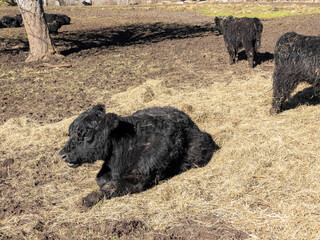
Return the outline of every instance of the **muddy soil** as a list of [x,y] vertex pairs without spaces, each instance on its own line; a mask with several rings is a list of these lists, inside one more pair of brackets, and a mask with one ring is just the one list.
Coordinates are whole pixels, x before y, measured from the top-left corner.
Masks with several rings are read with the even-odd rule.
[[[127,9],[79,8],[48,8],[47,12],[68,14],[72,19],[72,24],[62,27],[57,35],[52,35],[53,41],[65,59],[49,62],[53,64],[70,63],[70,68],[55,68],[43,66],[39,63],[24,63],[28,53],[28,43],[24,29],[0,29],[0,125],[15,117],[25,116],[42,124],[56,122],[75,115],[99,102],[112,105],[116,103],[109,101],[111,95],[125,90],[129,87],[140,85],[149,79],[165,79],[168,86],[181,89],[187,86],[201,87],[213,84],[215,80],[207,76],[224,75],[225,71],[231,71],[240,78],[243,73],[248,71],[245,53],[240,53],[239,62],[232,66],[228,66],[228,56],[224,46],[223,38],[213,31],[213,18],[201,16],[191,13],[164,12],[154,9],[142,10],[137,7]],[[218,217],[205,216],[197,222],[182,220],[180,225],[160,231],[151,229],[144,223],[134,220],[123,222],[108,221],[104,226],[88,226],[93,233],[98,232],[124,239],[245,239],[249,235],[234,229],[226,223],[220,222]],[[266,20],[261,19],[264,26],[261,48],[254,71],[273,71],[273,50],[277,38],[286,32],[293,31],[307,35],[319,35],[320,15],[308,15]],[[9,184],[12,176],[19,177],[20,171],[15,171],[19,166],[19,159],[32,159],[33,156],[26,156],[22,153],[17,153],[16,159],[4,159],[0,163],[1,198],[7,200],[0,203],[0,219],[27,214],[36,214],[55,205],[47,199],[22,200],[9,197],[16,189]],[[39,239],[60,239],[58,233],[46,230],[49,223],[39,222],[33,227]],[[33,186],[42,185],[51,180],[54,175],[39,171],[38,180],[29,184]],[[27,237],[22,233],[12,236],[0,231],[0,239],[21,239]],[[19,13],[15,7],[8,12],[0,11],[0,17]],[[36,167],[46,167],[42,161]],[[207,222],[203,226],[198,222]],[[70,222],[70,229],[75,226]]]
[[[53,68],[40,66],[36,63],[30,64],[24,63],[28,53],[28,42],[23,28],[17,29],[1,29],[0,63],[1,75],[0,124],[11,118],[25,115],[42,123],[55,122],[78,113],[96,103],[98,98],[108,101],[109,95],[99,96],[99,89],[107,89],[110,94],[125,90],[130,86],[138,85],[149,79],[163,78],[167,80],[169,85],[180,88],[185,85],[204,86],[215,80],[205,78],[208,73],[222,74],[228,67],[241,77],[241,71],[246,71],[245,61],[246,57],[242,51],[239,57],[240,63],[230,68],[227,63],[228,57],[224,47],[222,36],[217,36],[213,29],[213,19],[208,17],[200,16],[190,13],[177,13],[154,10],[142,11],[134,7],[128,10],[110,11],[94,8],[89,11],[82,8],[76,8],[71,11],[64,8],[60,10],[48,8],[47,12],[57,12],[69,15],[72,19],[72,24],[62,27],[57,34],[52,36],[53,41],[65,58],[59,62],[71,64],[72,68]],[[295,31],[302,34],[318,35],[319,15],[309,15],[267,20],[262,21],[264,26],[262,44],[257,61],[258,65],[256,69],[272,69],[273,50],[277,38],[284,33],[290,31]],[[11,15],[18,13],[17,9],[11,11]],[[5,14],[0,12],[0,17]]]

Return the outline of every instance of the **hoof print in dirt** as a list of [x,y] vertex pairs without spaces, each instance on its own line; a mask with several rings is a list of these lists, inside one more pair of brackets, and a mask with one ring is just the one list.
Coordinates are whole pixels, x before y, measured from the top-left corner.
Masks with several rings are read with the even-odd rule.
[[172,107],[155,107],[138,111],[132,115],[123,117],[112,113],[105,113],[104,105],[97,105],[79,115],[69,127],[69,140],[60,152],[61,159],[74,169],[85,163],[92,163],[98,160],[104,160],[103,166],[95,178],[102,192],[93,192],[83,199],[83,205],[90,207],[97,203],[104,196],[109,199],[131,193],[138,193],[151,187],[161,180],[167,179],[193,167],[201,167],[207,164],[218,147],[209,134],[200,130],[188,115]]

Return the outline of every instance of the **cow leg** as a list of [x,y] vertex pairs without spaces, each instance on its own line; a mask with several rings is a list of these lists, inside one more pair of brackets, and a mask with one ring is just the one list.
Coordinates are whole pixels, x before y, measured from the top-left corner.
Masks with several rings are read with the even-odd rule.
[[281,86],[280,82],[281,82],[280,78],[274,74],[273,79],[273,92],[272,107],[270,110],[270,114],[273,115],[280,113],[282,109],[282,106],[284,102],[286,99],[285,89]]
[[254,47],[250,45],[253,43],[249,43],[251,44],[247,44],[245,47],[245,51],[247,56],[248,62],[248,66],[249,68],[253,68],[254,66]]
[[141,192],[145,189],[144,186],[145,185],[143,182],[131,183],[125,179],[120,179],[118,180],[114,180],[105,185],[101,188],[101,192],[102,192],[106,199],[111,199],[111,198],[123,196],[127,194],[137,193]]
[[99,187],[101,188],[110,181],[112,177],[111,173],[111,169],[105,164],[107,163],[104,163],[101,169],[97,175],[96,177],[96,181]]
[[84,198],[82,200],[82,205],[86,207],[86,208],[90,208],[96,204],[104,198],[109,199],[126,195],[127,194],[138,193],[144,190],[147,182],[148,184],[148,179],[151,181],[150,179],[143,176],[144,175],[135,174],[133,170],[131,173],[124,176],[124,178],[118,179],[114,179],[108,182],[101,187],[99,191],[94,191],[89,194]]
[[248,57],[248,66],[249,68],[253,68],[254,66],[254,51],[252,50],[248,50],[250,51],[246,51],[247,59]]
[[229,61],[230,65],[234,64],[236,60],[236,57],[237,53],[235,49],[231,46],[228,46],[227,48],[229,55]]
[[295,76],[294,74],[280,74],[285,71],[280,70],[276,70],[273,76],[273,94],[272,107],[270,110],[270,114],[273,115],[280,113],[283,108],[283,104],[288,97],[289,97],[291,93],[296,87],[298,83],[298,82],[294,80]]
[[103,199],[104,195],[103,195],[102,191],[98,190],[92,192],[82,199],[82,206],[84,206],[86,208],[90,208],[94,206],[96,204]]
[[144,183],[140,182],[135,184],[131,183],[124,179],[120,179],[118,180],[113,180],[102,186],[103,187],[99,190],[95,191],[92,192],[82,199],[82,205],[87,208],[91,208],[104,198],[109,199],[116,197],[125,196],[123,195],[134,193],[138,193],[144,190]]
[[[104,195],[101,191],[102,190],[95,190],[97,191],[92,191],[92,192],[82,199],[82,205],[86,207],[86,208],[90,208],[96,204],[101,200],[103,199]],[[101,169],[97,175],[96,177],[96,181],[100,189],[109,182],[112,178],[111,171],[109,167],[104,163]]]

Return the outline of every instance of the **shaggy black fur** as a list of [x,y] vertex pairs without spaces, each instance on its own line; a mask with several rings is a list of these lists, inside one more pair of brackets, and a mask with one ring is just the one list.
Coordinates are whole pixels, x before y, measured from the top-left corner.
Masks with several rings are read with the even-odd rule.
[[[59,28],[64,25],[70,24],[71,18],[66,15],[62,14],[52,14],[44,13],[45,20],[47,24],[49,32],[52,33],[57,33]],[[5,16],[1,19],[0,20],[0,28],[6,28],[21,27],[23,22],[23,20],[21,14],[19,14],[14,17],[6,16]]]
[[308,36],[300,35],[294,32],[288,32],[281,36],[277,41],[274,52],[275,64],[275,68],[273,76],[273,94],[272,107],[270,111],[272,115],[281,112],[283,109],[283,102],[289,97],[291,92],[296,88],[299,83],[306,82],[312,85],[318,91],[320,87],[320,36]]
[[62,25],[60,21],[54,21],[52,22],[47,24],[49,32],[52,33],[58,33],[58,30]]
[[221,34],[223,34],[226,47],[229,54],[229,58],[230,64],[234,64],[237,60],[238,56],[238,53],[241,48],[244,48],[247,56],[248,60],[249,67],[254,67],[254,61],[257,51],[260,47],[261,43],[261,36],[263,28],[261,21],[257,18],[234,18],[230,16],[224,19],[220,17],[215,17],[216,30]]
[[61,24],[62,25],[66,25],[70,24],[71,18],[66,15],[62,14],[52,14],[44,13],[45,20],[47,24],[51,23],[55,21],[59,21]]
[[21,27],[22,25],[22,18],[20,14],[16,15],[15,17],[5,16],[0,19],[0,28],[10,28]]
[[85,163],[92,163],[97,160],[104,160],[103,166],[97,175],[96,180],[100,188],[100,192],[93,192],[83,199],[83,204],[88,207],[92,206],[104,196],[110,198],[124,195],[130,193],[138,193],[151,187],[159,181],[171,177],[192,167],[201,167],[207,164],[218,147],[209,134],[200,130],[188,115],[172,107],[157,107],[141,110],[130,116],[122,117],[112,113],[105,113],[103,105],[98,105],[81,114],[69,127],[70,138],[60,153],[61,158],[71,167],[77,167]]
[[57,33],[61,26],[70,24],[71,18],[66,15],[62,14],[52,14],[44,13],[45,20],[47,24],[49,32],[52,33]]

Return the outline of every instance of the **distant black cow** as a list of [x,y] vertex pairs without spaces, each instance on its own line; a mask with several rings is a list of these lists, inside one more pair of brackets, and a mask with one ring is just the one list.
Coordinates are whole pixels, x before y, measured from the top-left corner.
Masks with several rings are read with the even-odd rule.
[[44,13],[45,20],[47,24],[51,23],[55,21],[59,21],[61,24],[62,25],[66,25],[70,24],[71,18],[66,15],[62,14],[54,14]]
[[[57,33],[61,26],[70,24],[71,18],[66,15],[62,14],[52,14],[44,13],[44,17],[48,27],[49,32],[52,33]],[[23,20],[21,14],[19,14],[14,17],[5,16],[1,19],[0,20],[0,28],[7,28],[20,27],[22,26]]]
[[289,97],[291,92],[302,82],[306,82],[313,85],[316,90],[320,90],[320,36],[308,36],[300,35],[294,32],[288,32],[281,36],[277,41],[274,52],[275,64],[275,68],[273,76],[273,94],[272,107],[270,111],[272,115],[281,112],[283,109],[283,102]]
[[171,177],[192,167],[203,166],[209,162],[217,146],[209,134],[200,130],[188,115],[172,107],[157,107],[141,110],[129,116],[122,117],[112,113],[105,113],[104,105],[98,105],[79,115],[69,127],[70,138],[60,153],[61,158],[71,167],[75,168],[85,163],[92,163],[98,160],[104,160],[103,166],[95,178],[101,190],[93,192],[83,199],[83,205],[90,207],[104,197],[111,198],[131,193],[138,193],[151,187],[159,181]]
[[60,21],[54,21],[52,22],[47,24],[49,32],[52,33],[58,33],[58,28],[59,30],[62,25]]
[[57,33],[61,26],[70,24],[71,18],[66,15],[62,14],[51,14],[45,13],[44,15],[46,23],[47,23],[48,29],[50,33]]
[[16,15],[15,17],[5,16],[0,19],[0,28],[10,28],[21,27],[22,25],[22,18],[20,14]]
[[230,64],[234,64],[237,60],[238,56],[238,51],[242,48],[244,48],[248,59],[249,67],[254,67],[254,59],[257,52],[261,45],[261,36],[263,28],[261,21],[257,18],[246,18],[248,17],[240,18],[234,18],[230,16],[224,19],[220,17],[215,17],[216,30],[221,34],[223,34],[226,47],[229,54],[229,58]]

